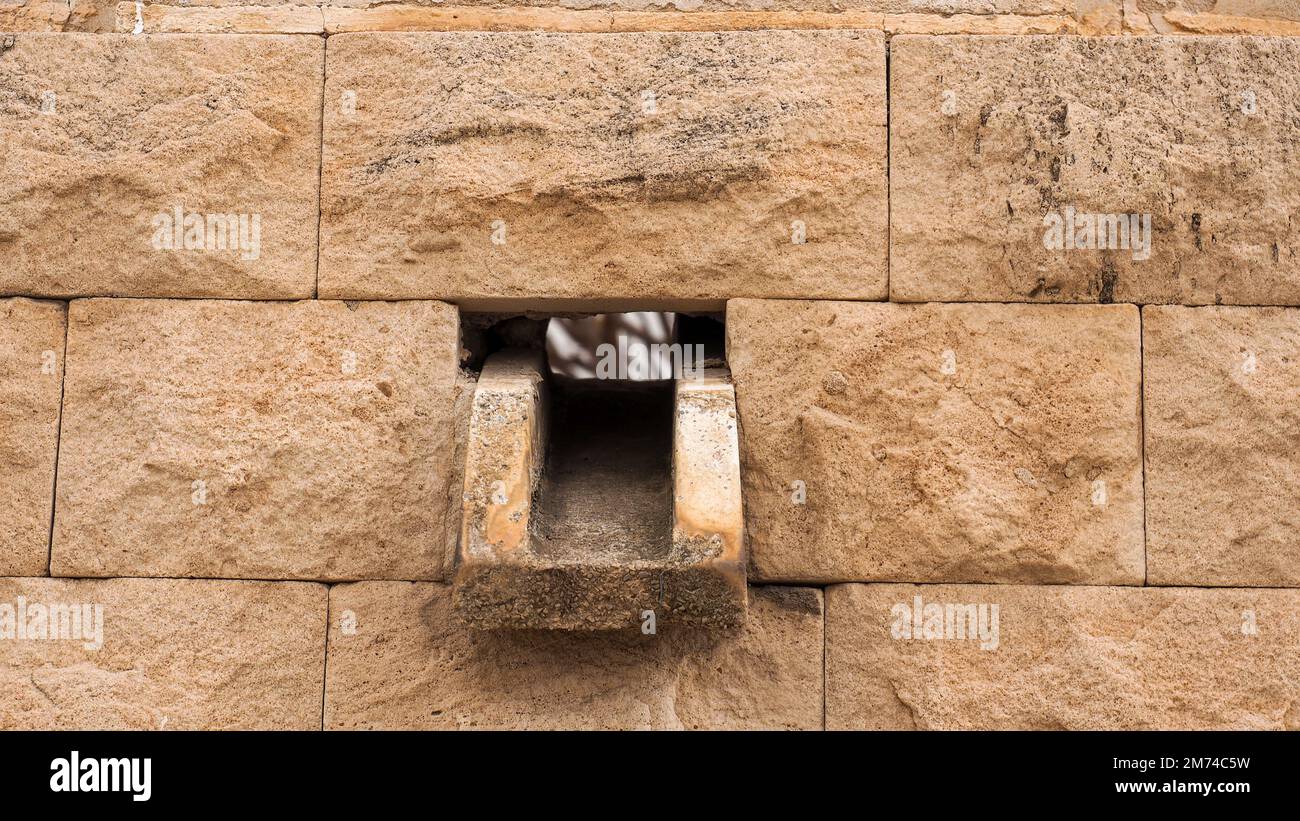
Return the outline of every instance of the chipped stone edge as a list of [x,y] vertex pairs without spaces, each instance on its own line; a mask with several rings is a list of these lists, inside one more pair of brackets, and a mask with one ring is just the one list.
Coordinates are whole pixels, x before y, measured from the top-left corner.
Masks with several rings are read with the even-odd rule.
[[543,374],[547,365],[540,351],[510,350],[493,355],[486,363],[475,389],[466,452],[459,560],[456,575],[458,584],[472,576],[479,565],[492,564],[523,553],[528,547],[532,497],[544,462],[547,398]]
[[747,606],[746,565],[743,510],[735,392],[726,369],[709,369],[700,379],[682,378],[675,381],[673,449],[672,457],[674,492],[673,529],[672,535],[674,552],[680,554],[696,553],[702,545],[720,545],[721,553],[703,561],[728,584],[736,609],[743,613]]

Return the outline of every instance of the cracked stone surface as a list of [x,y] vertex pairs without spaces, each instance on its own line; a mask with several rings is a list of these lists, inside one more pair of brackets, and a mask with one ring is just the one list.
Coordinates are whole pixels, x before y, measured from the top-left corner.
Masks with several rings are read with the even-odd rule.
[[1300,507],[1296,506],[1300,473],[1300,309],[1152,306],[1143,309],[1146,427],[1148,579],[1151,584],[1187,585],[1300,586]]
[[661,624],[656,636],[634,631],[586,634],[549,631],[471,631],[461,626],[452,611],[450,587],[438,583],[360,582],[331,588],[326,728],[530,728],[534,729],[783,728],[819,729],[822,725],[822,591],[779,587],[750,588],[747,623],[740,632],[712,632]]
[[[1300,590],[1217,590],[1057,586],[849,584],[827,588],[827,729],[1300,729]],[[996,649],[991,641],[926,636],[970,636],[953,629],[924,630],[926,604],[946,605],[985,605],[985,636],[992,635],[992,605],[998,606]],[[917,595],[922,599],[922,631],[909,633]],[[955,628],[969,622],[953,619]]]
[[328,579],[441,578],[459,526],[460,480],[456,461],[458,318],[454,308],[438,302],[366,303],[350,306],[341,302],[252,303],[209,300],[110,300],[73,301],[53,554],[54,575]]
[[[0,729],[316,729],[320,727],[327,593],[324,584],[161,579],[80,580],[7,578],[0,583],[0,667]],[[37,608],[51,605],[93,614],[98,605],[102,629],[95,632],[93,615],[75,632],[66,617],[64,639],[30,638],[48,634],[38,627]],[[27,617],[25,639],[14,638],[20,604]]]
[[1133,306],[919,305],[786,301],[732,300],[728,306],[728,358],[735,382],[741,427],[742,466],[752,577],[766,581],[911,581],[1142,584],[1143,568],[1138,312]]
[[61,396],[66,313],[63,304],[24,299],[0,299],[0,576],[37,576],[46,574]]
[[885,295],[884,40],[880,32],[765,31],[761,32],[597,34],[491,33],[346,34],[330,38],[322,206],[321,295],[346,298],[422,297],[467,300],[560,299],[604,303],[621,300],[719,303],[729,295],[881,298]]
[[[896,300],[1113,302],[1208,304],[1300,304],[1300,139],[1300,42],[1293,38],[1190,37],[900,37],[891,40],[891,297]],[[1086,228],[1076,229],[1077,247],[1047,248],[1050,215],[1064,219],[1068,208],[1081,214],[1150,215],[1150,253],[1130,248],[1084,249]]]
[[[18,35],[0,56],[0,178],[0,292],[57,296],[223,296],[253,298],[311,297],[314,291],[323,42],[310,37],[217,35],[143,36],[59,33]],[[233,235],[214,218],[244,215],[246,229]],[[182,208],[179,231],[174,215]]]

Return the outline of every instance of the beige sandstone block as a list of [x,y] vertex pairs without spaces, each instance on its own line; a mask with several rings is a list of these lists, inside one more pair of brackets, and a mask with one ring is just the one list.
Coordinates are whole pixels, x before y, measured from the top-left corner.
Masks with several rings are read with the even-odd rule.
[[[1279,38],[1195,37],[895,37],[891,42],[891,297],[903,301],[1112,301],[1255,304],[1297,304],[1300,300],[1300,165],[1294,161],[1300,134],[1292,103],[1300,83],[1300,41]],[[1104,219],[1107,249],[1091,248],[1080,218],[1073,248],[1048,220],[1068,220],[1068,214],[1126,216],[1122,224],[1150,238],[1149,256],[1130,233],[1125,251],[1119,220]]]
[[[893,13],[922,12],[937,14],[1073,14],[1081,0],[458,0],[454,4],[441,0],[402,0],[398,5],[417,7],[454,7],[504,9],[527,8],[552,8],[576,11],[631,11],[664,15],[702,13],[738,13],[776,11],[842,13],[862,10]],[[316,6],[329,9],[364,9],[385,6],[384,0],[153,0],[145,5],[183,6],[201,8]],[[1285,3],[1290,0],[1239,0],[1243,2]]]
[[460,483],[455,459],[458,321],[454,308],[430,302],[344,304],[340,302],[257,303],[212,301],[93,300],[72,302],[65,407],[52,565],[54,575],[329,579],[440,578],[459,526]]
[[111,29],[113,14],[112,3],[105,0],[0,0],[0,32],[87,31],[103,31]]
[[323,10],[317,6],[286,3],[259,4],[251,3],[237,5],[221,4],[203,4],[177,5],[154,3],[138,6],[134,1],[117,3],[116,28],[118,32],[132,33],[138,25],[142,33],[196,32],[203,33],[254,33],[321,34],[325,32]]
[[0,292],[55,296],[223,296],[257,298],[311,297],[314,292],[320,116],[323,46],[319,38],[266,36],[150,36],[59,34],[20,34],[0,56],[0,141],[6,144],[0,167]]
[[1149,583],[1163,585],[1300,586],[1300,380],[1300,309],[1153,306],[1143,309],[1148,577]]
[[0,707],[0,729],[319,729],[324,669],[326,586],[308,583],[156,579],[77,580],[0,578]]
[[[827,588],[827,728],[838,729],[1300,729],[1300,591],[984,585],[838,585]],[[982,637],[968,629],[971,623],[985,627]],[[921,599],[920,619],[916,615],[916,597]]]
[[47,569],[55,465],[59,434],[66,313],[63,304],[22,299],[0,299],[0,576],[46,575]]
[[574,35],[537,34],[351,34],[330,38],[327,91],[320,294],[332,297],[434,297],[473,303],[545,298],[600,303],[717,304],[731,295],[793,295],[880,298],[885,295],[884,42],[881,32],[765,32]]
[[1143,22],[1156,31],[1203,34],[1257,34],[1294,35],[1300,32],[1300,5],[1293,0],[1127,0],[1126,15],[1131,17],[1138,26]]
[[[651,31],[730,31],[776,29],[874,29],[897,33],[950,34],[1012,34],[1119,33],[1121,18],[1118,5],[1079,19],[1070,11],[1032,13],[1036,9],[1059,9],[1065,4],[1016,4],[1024,13],[987,13],[988,8],[970,13],[945,13],[953,4],[878,3],[850,4],[796,2],[788,3],[756,2],[737,9],[732,3],[689,3],[685,9],[644,2],[605,2],[566,4],[531,2],[503,6],[497,3],[382,3],[354,2],[307,5],[240,1],[232,3],[147,3],[138,10],[134,1],[117,4],[116,30],[130,33],[138,24],[143,32],[281,32],[468,31],[638,32]],[[1253,25],[1265,27],[1276,24],[1249,19]],[[1199,26],[1206,15],[1194,15]],[[1226,18],[1213,16],[1217,26]]]
[[911,581],[1141,584],[1143,577],[1139,324],[1137,308],[1127,306],[927,305],[737,300],[728,304],[728,360],[734,376],[741,424],[742,472],[753,578],[769,581]]
[[427,5],[400,3],[359,8],[328,6],[322,9],[326,31],[330,34],[361,31],[545,31],[568,32],[719,31],[773,29],[884,29],[885,14],[859,9],[836,11],[765,10],[761,11],[716,11],[624,10],[600,6],[576,9],[552,6],[517,6]]
[[868,0],[871,5],[892,14],[921,13],[957,16],[979,16],[992,17],[1002,15],[1070,15],[1075,13],[1082,0]]
[[1174,11],[1163,15],[1163,22],[1181,33],[1198,34],[1240,34],[1294,36],[1300,35],[1300,21],[1294,18],[1288,20],[1249,16],[1189,13],[1184,11]]
[[1070,16],[1058,15],[999,15],[961,14],[952,16],[933,14],[902,13],[885,15],[884,29],[892,34],[956,34],[1003,35],[1092,33],[1092,29]]
[[814,588],[751,587],[748,621],[740,633],[725,633],[661,624],[655,636],[635,631],[585,634],[556,631],[470,631],[460,626],[452,611],[450,588],[441,584],[365,582],[331,588],[326,724],[328,728],[792,728],[819,729],[822,725],[822,593]]

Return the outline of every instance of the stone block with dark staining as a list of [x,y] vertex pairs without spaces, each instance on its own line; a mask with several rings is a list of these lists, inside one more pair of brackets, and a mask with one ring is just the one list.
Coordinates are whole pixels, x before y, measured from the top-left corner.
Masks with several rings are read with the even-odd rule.
[[1010,301],[1300,305],[1300,148],[1300,42],[1290,38],[1189,37],[1056,37],[900,36],[891,40],[891,297],[897,301]]
[[459,303],[564,300],[606,305],[617,302],[720,305],[730,295],[881,299],[886,294],[886,226],[884,38],[880,32],[762,31],[758,32],[587,34],[499,33],[347,34],[330,39],[325,121],[320,295],[365,298],[435,296]]

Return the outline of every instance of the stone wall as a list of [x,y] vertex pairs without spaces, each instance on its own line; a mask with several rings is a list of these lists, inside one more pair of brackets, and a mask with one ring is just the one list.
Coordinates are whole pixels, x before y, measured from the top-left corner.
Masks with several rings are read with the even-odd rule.
[[[755,0],[427,3],[326,2],[0,3],[0,180],[0,685],[0,728],[945,728],[1300,728],[1300,38],[1300,4],[1291,0]],[[750,589],[748,619],[739,631],[666,625],[657,633],[478,632],[460,625],[450,605],[473,363],[459,311],[592,311],[640,308],[723,312],[739,417]]]

